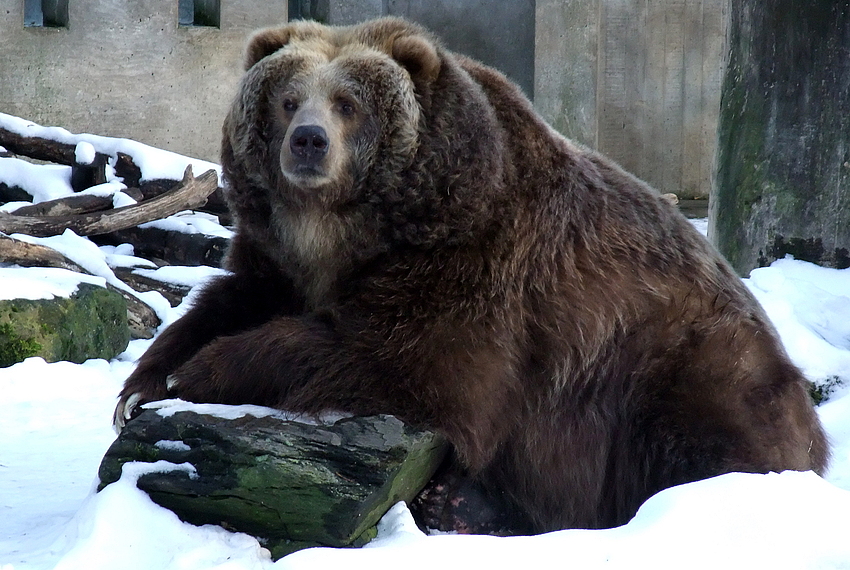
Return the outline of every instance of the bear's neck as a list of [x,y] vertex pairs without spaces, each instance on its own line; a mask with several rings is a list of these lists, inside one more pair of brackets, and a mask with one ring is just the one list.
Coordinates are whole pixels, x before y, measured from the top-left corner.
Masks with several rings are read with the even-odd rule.
[[296,210],[285,210],[274,212],[272,225],[279,248],[277,258],[283,271],[292,277],[296,286],[304,295],[309,308],[313,309],[334,303],[339,294],[341,282],[355,269],[377,253],[377,228],[365,223],[362,215],[355,213],[342,214],[322,208],[304,208]]

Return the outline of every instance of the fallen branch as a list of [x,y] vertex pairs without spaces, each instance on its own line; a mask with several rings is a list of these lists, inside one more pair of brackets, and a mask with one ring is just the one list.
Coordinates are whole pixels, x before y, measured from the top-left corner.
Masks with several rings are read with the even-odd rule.
[[191,164],[186,169],[183,179],[175,188],[155,198],[136,204],[103,212],[65,216],[54,216],[34,217],[0,213],[0,231],[7,234],[20,233],[40,237],[58,235],[69,229],[82,236],[99,235],[136,226],[142,223],[163,218],[183,210],[201,207],[206,201],[207,197],[218,188],[217,173],[213,170],[209,170],[197,178],[192,175]]
[[[56,250],[39,244],[33,244],[12,238],[0,232],[0,262],[11,263],[24,267],[48,267],[59,268],[90,275],[91,273]],[[149,306],[127,291],[107,283],[107,288],[122,295],[127,303],[128,311],[128,325],[130,329],[132,338],[152,338],[154,332],[161,322],[157,315]]]
[[99,196],[88,194],[76,194],[67,197],[41,202],[16,209],[11,214],[15,216],[30,216],[51,217],[77,215],[111,209],[113,205],[113,199],[112,195],[104,196]]

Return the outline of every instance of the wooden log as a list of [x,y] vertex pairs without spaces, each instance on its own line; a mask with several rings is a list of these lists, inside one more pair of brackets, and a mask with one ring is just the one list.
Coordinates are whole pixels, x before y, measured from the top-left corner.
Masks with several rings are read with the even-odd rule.
[[41,202],[16,209],[11,213],[16,216],[70,216],[111,209],[113,204],[113,196],[96,196],[88,194],[74,195],[63,198]]
[[79,192],[94,186],[107,182],[106,167],[108,160],[108,156],[101,153],[96,153],[93,160],[88,163],[84,163],[75,161],[71,166],[71,187],[75,192]]
[[113,268],[115,275],[138,292],[154,291],[158,292],[166,298],[171,306],[174,307],[180,303],[190,291],[191,287],[184,285],[166,282],[139,274],[134,272],[136,268]]
[[85,269],[54,249],[38,244],[33,244],[12,238],[0,232],[0,262],[11,263],[25,267],[48,267],[59,268],[86,274],[91,274]]
[[[0,147],[4,147],[13,154],[69,166],[74,166],[76,145],[33,136],[24,136],[0,127]],[[127,187],[140,187],[142,178],[142,171],[135,163],[132,157],[125,153],[117,152],[114,167],[115,175],[121,178]]]
[[116,176],[121,177],[125,185],[129,187],[140,187],[141,183],[142,175],[141,169],[135,164],[131,156],[121,152],[117,152],[116,157],[116,162],[114,168]]
[[417,430],[388,415],[341,419],[330,425],[311,425],[270,415],[256,417],[248,414],[233,420],[214,416],[215,410],[231,410],[231,406],[207,406],[196,411],[180,411],[164,417],[148,409],[127,424],[104,457],[99,470],[100,489],[121,478],[123,465],[131,462],[135,469],[161,461],[193,468],[193,472],[153,470],[138,477],[136,484],[155,502],[175,512],[182,519],[194,524],[216,524],[261,538],[275,559],[306,546],[327,545],[336,547],[361,544],[373,536],[374,526],[383,514],[398,501],[410,501],[428,481],[445,456],[448,444],[433,432]]
[[0,127],[0,145],[15,154],[25,156],[35,159],[71,166],[75,161],[75,145],[37,137],[24,136]]
[[0,204],[4,204],[10,202],[30,202],[33,200],[33,196],[25,190],[17,186],[10,185],[0,182]]
[[193,178],[191,165],[186,168],[182,182],[172,190],[152,200],[104,212],[65,216],[33,217],[0,213],[0,233],[23,233],[39,237],[58,235],[69,229],[82,236],[98,235],[139,225],[139,224],[166,217],[182,210],[195,208],[205,203],[207,197],[215,191],[218,186],[216,171],[209,170],[197,178]]
[[92,240],[99,245],[111,245],[115,246],[126,243],[133,245],[137,256],[153,261],[159,265],[171,265],[192,266],[205,265],[213,267],[221,267],[229,242],[229,238],[198,233],[188,233],[147,226],[145,227],[134,227],[93,237]]

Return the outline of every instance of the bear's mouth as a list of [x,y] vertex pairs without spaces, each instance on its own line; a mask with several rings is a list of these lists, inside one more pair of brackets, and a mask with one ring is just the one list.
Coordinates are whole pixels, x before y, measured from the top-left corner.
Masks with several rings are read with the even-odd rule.
[[327,171],[320,165],[300,164],[296,164],[289,167],[284,166],[283,172],[287,180],[293,185],[306,188],[315,188],[324,185],[329,181]]

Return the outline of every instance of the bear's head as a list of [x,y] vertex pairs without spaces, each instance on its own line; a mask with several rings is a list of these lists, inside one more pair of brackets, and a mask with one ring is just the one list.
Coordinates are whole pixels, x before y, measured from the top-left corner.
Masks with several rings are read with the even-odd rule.
[[249,41],[245,58],[246,73],[225,124],[222,159],[231,204],[241,224],[269,224],[282,215],[286,218],[319,211],[323,220],[332,215],[375,225],[368,233],[420,246],[447,239],[457,239],[486,214],[490,196],[483,195],[497,188],[502,166],[501,135],[493,111],[482,89],[464,70],[458,58],[444,49],[425,29],[400,19],[387,18],[349,27],[330,27],[307,21],[259,31]]

